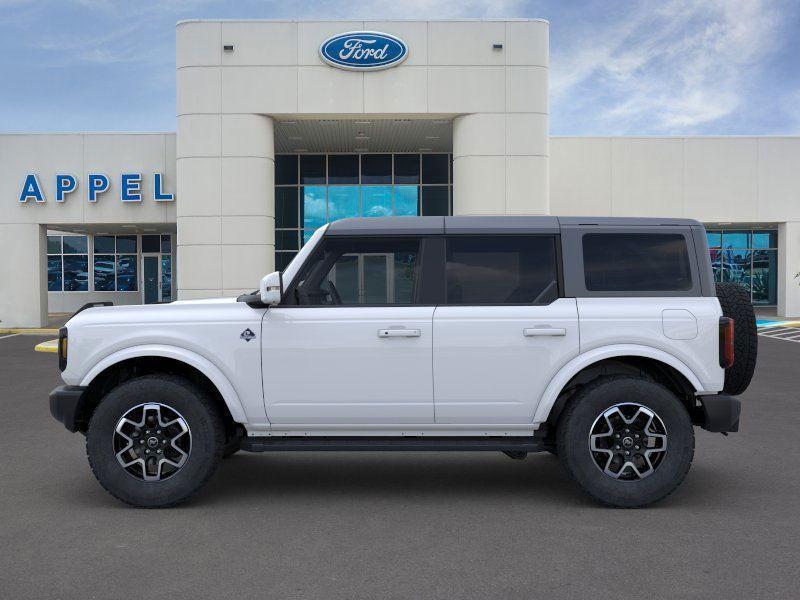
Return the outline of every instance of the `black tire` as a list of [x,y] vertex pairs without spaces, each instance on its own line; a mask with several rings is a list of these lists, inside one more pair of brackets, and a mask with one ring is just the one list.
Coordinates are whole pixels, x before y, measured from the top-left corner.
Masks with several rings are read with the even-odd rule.
[[[600,377],[584,387],[567,406],[559,419],[557,430],[558,455],[567,471],[589,496],[601,503],[612,507],[627,508],[643,507],[663,499],[676,489],[688,473],[694,454],[694,431],[688,412],[678,399],[666,388],[648,379],[625,376]],[[628,480],[616,479],[606,474],[596,461],[596,456],[605,456],[590,451],[590,441],[592,428],[606,410],[621,404],[638,404],[656,413],[666,430],[665,451],[651,473],[645,477]]]
[[755,314],[750,299],[750,295],[746,289],[738,284],[726,282],[716,284],[716,293],[724,316],[734,319],[734,364],[725,373],[724,392],[731,395],[740,395],[748,388],[753,376],[757,360],[758,338]]
[[[188,380],[181,377],[169,375],[147,375],[124,382],[106,395],[93,413],[87,432],[86,449],[91,468],[99,483],[113,496],[130,505],[146,508],[157,508],[173,506],[186,500],[212,476],[220,461],[225,443],[224,423],[215,404],[203,390]],[[124,415],[144,403],[158,403],[180,414],[189,428],[191,445],[185,463],[170,476],[158,481],[145,481],[124,469],[115,457],[114,434],[117,424]]]

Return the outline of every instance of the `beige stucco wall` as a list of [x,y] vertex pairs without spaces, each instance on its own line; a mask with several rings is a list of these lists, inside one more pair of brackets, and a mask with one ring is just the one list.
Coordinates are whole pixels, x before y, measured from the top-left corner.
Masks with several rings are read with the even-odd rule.
[[[178,184],[182,194],[178,210],[179,298],[194,298],[252,290],[274,264],[274,168],[273,119],[323,118],[352,119],[368,114],[373,118],[454,118],[454,212],[458,214],[515,213],[544,214],[548,212],[547,139],[548,23],[536,20],[502,21],[467,21],[188,21],[177,25]],[[399,66],[375,72],[358,72],[334,68],[322,61],[317,48],[331,35],[356,30],[375,30],[399,36],[408,44],[408,58]],[[229,43],[235,46],[233,53],[222,50]]]

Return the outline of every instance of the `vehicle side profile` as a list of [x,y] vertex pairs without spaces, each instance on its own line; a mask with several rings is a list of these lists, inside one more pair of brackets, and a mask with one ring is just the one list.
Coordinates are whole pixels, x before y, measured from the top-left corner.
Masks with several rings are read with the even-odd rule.
[[100,483],[114,496],[134,506],[163,507],[184,501],[212,476],[221,458],[237,451],[366,450],[497,451],[519,460],[538,450],[556,453],[570,475],[593,498],[612,507],[648,506],[670,494],[686,476],[694,455],[694,426],[725,434],[739,430],[740,395],[752,379],[757,351],[755,320],[748,293],[734,284],[715,284],[704,227],[688,219],[564,218],[546,216],[345,218],[318,229],[284,271],[265,275],[258,291],[235,298],[183,301],[148,306],[84,307],[60,330],[59,359],[64,384],[50,394],[51,413],[71,431],[84,433],[90,466]]

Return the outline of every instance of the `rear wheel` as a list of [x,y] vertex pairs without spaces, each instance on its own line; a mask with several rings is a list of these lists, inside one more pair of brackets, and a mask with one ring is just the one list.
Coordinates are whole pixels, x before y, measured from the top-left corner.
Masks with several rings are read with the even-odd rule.
[[215,405],[203,390],[182,377],[163,375],[149,375],[130,380],[115,388],[104,397],[92,416],[87,433],[86,449],[91,468],[101,485],[115,497],[131,505],[150,508],[171,506],[186,500],[211,477],[221,458],[225,442],[223,422]]
[[567,406],[559,421],[557,432],[558,455],[568,472],[591,498],[609,506],[629,508],[646,506],[662,499],[674,491],[688,472],[694,455],[694,432],[687,410],[669,390],[650,380],[624,376],[602,377],[586,386]]

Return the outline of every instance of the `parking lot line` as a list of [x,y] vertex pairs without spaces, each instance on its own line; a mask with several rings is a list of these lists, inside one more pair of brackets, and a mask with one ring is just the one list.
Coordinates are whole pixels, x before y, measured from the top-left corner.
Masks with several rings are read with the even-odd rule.
[[14,337],[22,334],[18,333],[12,333],[14,334],[4,335],[0,336],[0,339],[2,339]]

